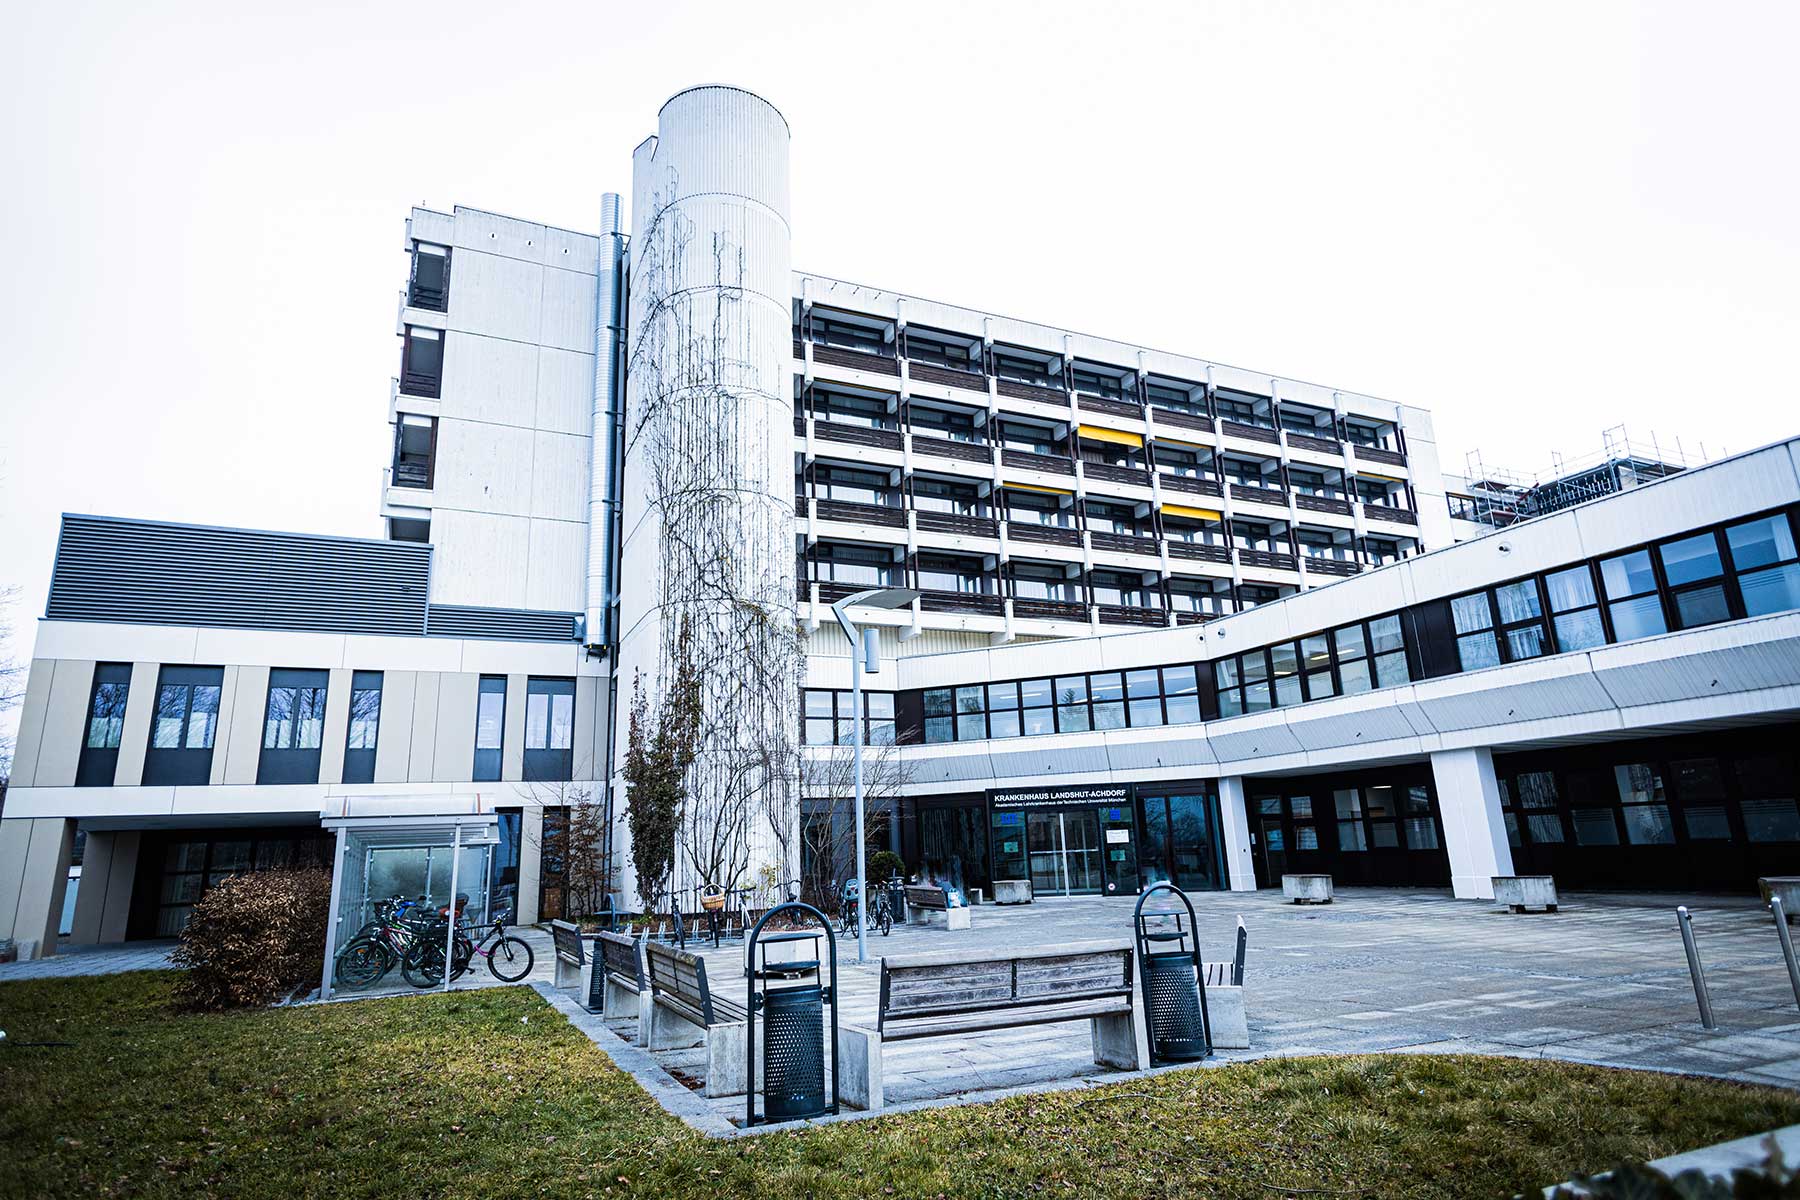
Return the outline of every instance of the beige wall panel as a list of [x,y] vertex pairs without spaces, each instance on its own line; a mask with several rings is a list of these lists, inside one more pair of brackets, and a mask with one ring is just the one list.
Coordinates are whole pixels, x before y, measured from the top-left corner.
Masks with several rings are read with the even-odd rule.
[[413,727],[413,713],[418,673],[410,671],[387,671],[383,673],[381,706],[378,724],[374,780],[378,783],[404,782],[407,778]]
[[56,660],[41,731],[33,786],[74,786],[95,670],[95,660]]
[[438,699],[436,733],[437,742],[433,778],[440,782],[467,782],[472,778],[478,678],[476,674],[461,672],[442,674]]
[[528,676],[521,674],[509,674],[507,678],[507,689],[503,738],[501,779],[507,781],[521,781],[523,777],[523,764],[526,699]]
[[160,664],[152,662],[134,662],[132,667],[121,739],[114,780],[116,786],[139,786],[141,782],[150,733]]
[[411,747],[409,758],[408,780],[416,782],[432,781],[439,691],[441,672],[421,672],[417,674],[411,720]]
[[349,669],[332,669],[329,674],[326,708],[322,735],[319,783],[334,784],[342,781],[351,688],[353,672]]
[[36,767],[56,664],[53,659],[34,659],[30,668],[19,724],[15,739],[14,754],[10,777],[12,786],[34,786]]
[[[262,741],[264,713],[268,693],[270,668],[261,666],[239,666],[237,672],[229,727],[221,730],[218,741],[226,745],[227,758],[222,782],[229,784],[255,784]],[[216,743],[215,760],[219,751]]]

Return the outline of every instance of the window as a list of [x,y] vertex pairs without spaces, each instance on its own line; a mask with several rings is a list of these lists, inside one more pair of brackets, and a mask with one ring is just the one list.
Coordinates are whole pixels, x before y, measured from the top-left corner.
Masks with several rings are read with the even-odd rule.
[[1680,802],[1683,828],[1688,841],[1729,841],[1733,837],[1725,803],[1727,796],[1719,761],[1713,757],[1670,761],[1669,765],[1676,794]]
[[1005,517],[1010,522],[1067,528],[1072,525],[1072,505],[1065,505],[1066,495],[1059,493],[1028,491],[1015,486],[1004,489]]
[[1068,569],[1059,564],[1015,560],[1010,564],[1012,580],[1012,595],[1024,599],[1037,599],[1079,604],[1085,603],[1085,591],[1081,581],[1068,575]]
[[383,673],[374,671],[355,671],[352,678],[347,728],[343,778],[344,783],[368,783],[373,781],[376,749],[378,744]]
[[1006,448],[1044,455],[1066,456],[1067,447],[1062,438],[1058,437],[1052,428],[1009,419],[1003,419],[998,422],[1000,443]]
[[1312,635],[1299,641],[1300,661],[1304,673],[1305,695],[1308,700],[1317,700],[1331,697],[1336,694],[1332,670],[1332,658],[1329,640],[1325,635]]
[[1269,398],[1249,393],[1220,388],[1215,391],[1215,408],[1221,419],[1241,424],[1273,429],[1275,425]]
[[506,677],[498,675],[482,675],[479,680],[477,699],[474,760],[472,774],[473,781],[497,781],[501,779],[506,697]]
[[1060,358],[1045,356],[995,345],[993,352],[995,372],[1001,378],[1042,387],[1060,388],[1063,384]]
[[1142,574],[1136,573],[1102,570],[1092,572],[1092,585],[1095,602],[1103,605],[1157,609],[1161,608],[1160,595],[1153,585],[1145,584]]
[[449,247],[416,241],[413,245],[411,271],[407,302],[409,306],[439,312],[447,312],[447,297],[451,252]]
[[1648,550],[1638,550],[1601,560],[1600,567],[1602,580],[1608,603],[1607,608],[1616,639],[1622,641],[1662,634],[1667,630],[1653,565]]
[[851,393],[820,387],[814,389],[814,413],[834,424],[845,424],[877,429],[891,430],[896,428],[897,422],[893,414],[897,405],[897,397]]
[[915,402],[908,406],[908,422],[911,429],[917,433],[965,443],[976,443],[980,441],[980,430],[976,414],[970,411],[947,409],[921,405]]
[[1665,579],[1670,590],[1676,627],[1682,629],[1698,627],[1727,620],[1731,615],[1724,582],[1724,567],[1718,534],[1709,532],[1662,543],[1658,547]]
[[259,784],[317,783],[318,778],[329,672],[322,670],[275,669],[270,672],[265,710],[262,746],[256,779]]
[[901,569],[894,559],[892,550],[883,546],[821,542],[817,548],[815,562],[816,579],[862,586],[897,586],[900,581]]
[[1545,592],[1549,602],[1557,651],[1563,653],[1582,650],[1605,644],[1605,638],[1592,571],[1586,564],[1544,575]]
[[1131,536],[1140,536],[1149,532],[1147,517],[1140,518],[1135,505],[1089,500],[1084,503],[1088,529],[1096,531]]
[[899,493],[887,472],[864,470],[837,465],[819,464],[815,475],[816,485],[815,494],[819,499],[891,507],[900,505]]
[[164,666],[160,671],[152,721],[150,746],[146,756],[142,783],[146,785],[196,785],[209,783],[213,747],[217,732],[224,669],[216,667]]
[[1786,514],[1776,514],[1726,528],[1725,532],[1746,617],[1800,609],[1800,561],[1791,521]]
[[[853,697],[849,690],[807,689],[804,696],[805,715],[804,740],[806,745],[851,745],[854,734]],[[865,710],[864,744],[870,746],[892,745],[895,739],[895,698],[893,693],[865,691],[862,696]]]
[[1358,789],[1351,788],[1334,791],[1334,801],[1337,823],[1339,850],[1343,852],[1362,852],[1368,850],[1368,842],[1363,820],[1364,815],[1361,795]]
[[1200,614],[1205,617],[1228,615],[1235,610],[1228,583],[1224,589],[1209,581],[1175,577],[1168,582],[1168,590],[1171,606],[1179,612]]
[[984,573],[982,559],[921,552],[916,559],[918,587],[923,590],[972,595],[992,594],[993,580]]
[[404,335],[402,367],[400,385],[401,391],[408,394],[430,398],[440,397],[444,356],[444,333],[438,330],[417,326],[406,326]]
[[1779,754],[1755,754],[1736,759],[1735,770],[1742,796],[1740,803],[1747,841],[1759,843],[1800,841],[1800,809],[1797,805],[1793,766],[1787,755]]
[[987,504],[977,485],[919,475],[913,479],[913,507],[921,511],[938,512],[967,516],[987,516]]
[[96,666],[90,695],[89,712],[79,758],[76,781],[77,786],[109,786],[115,782],[117,754],[121,741],[132,666],[127,663],[101,663]]
[[1465,671],[1498,665],[1501,661],[1488,594],[1481,592],[1456,598],[1451,601],[1452,619],[1456,634],[1461,669]]
[[1074,388],[1080,392],[1111,399],[1135,399],[1135,380],[1128,384],[1125,377],[1102,367],[1076,362],[1071,367],[1071,378]]
[[1376,684],[1381,688],[1407,683],[1410,677],[1399,615],[1390,615],[1366,623],[1370,644],[1374,653]]
[[924,334],[909,327],[905,336],[906,356],[915,361],[969,371],[981,371],[981,344]]
[[1211,456],[1196,449],[1159,440],[1154,447],[1153,453],[1157,470],[1167,475],[1196,478],[1210,476],[1212,464]]
[[1548,649],[1542,606],[1535,579],[1526,579],[1494,588],[1493,593],[1504,636],[1506,661],[1517,661],[1542,656]]
[[1152,376],[1146,379],[1145,388],[1147,399],[1151,404],[1175,411],[1200,416],[1208,416],[1205,398],[1205,388],[1203,384],[1190,384],[1174,380],[1167,380]]
[[1347,535],[1340,541],[1338,536],[1330,531],[1301,527],[1295,533],[1302,554],[1316,560],[1352,561],[1356,558]]
[[823,310],[814,307],[811,313],[811,339],[814,343],[842,347],[885,356],[892,356],[893,325],[880,319],[845,313],[828,314]]
[[396,487],[430,489],[433,484],[437,423],[435,418],[409,413],[401,413],[396,421],[395,441],[392,468],[392,484]]
[[573,748],[575,683],[574,679],[530,677],[527,682],[526,698],[523,776],[527,782],[569,781],[573,779]]

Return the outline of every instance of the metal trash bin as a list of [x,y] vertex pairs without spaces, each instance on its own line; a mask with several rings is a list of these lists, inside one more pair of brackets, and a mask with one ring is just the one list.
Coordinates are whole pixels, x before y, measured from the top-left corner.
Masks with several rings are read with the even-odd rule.
[[[1169,882],[1153,884],[1140,895],[1134,914],[1134,932],[1148,1027],[1151,1060],[1156,1063],[1194,1061],[1212,1054],[1210,1023],[1206,1009],[1204,981],[1194,910],[1185,893]],[[1183,902],[1187,919],[1184,924],[1181,913],[1144,913],[1144,904],[1154,894],[1165,890]],[[1170,946],[1174,949],[1152,950],[1156,945]],[[1152,929],[1150,920],[1165,922]]]
[[815,968],[810,983],[771,989],[763,994],[764,1085],[764,1113],[769,1120],[790,1120],[822,1115],[827,1109],[823,1039],[823,993]]

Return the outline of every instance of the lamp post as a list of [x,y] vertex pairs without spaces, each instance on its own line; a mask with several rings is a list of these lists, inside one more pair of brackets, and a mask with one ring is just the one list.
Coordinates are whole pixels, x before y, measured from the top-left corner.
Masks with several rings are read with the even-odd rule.
[[891,610],[910,606],[920,593],[910,588],[870,589],[853,594],[833,603],[832,609],[852,648],[853,676],[852,698],[853,718],[853,761],[856,861],[858,889],[857,940],[857,962],[866,963],[866,921],[867,905],[863,765],[864,716],[861,692],[861,678],[866,657],[870,673],[878,673],[880,668],[878,630],[872,627],[860,632],[848,615],[847,609],[857,606]]

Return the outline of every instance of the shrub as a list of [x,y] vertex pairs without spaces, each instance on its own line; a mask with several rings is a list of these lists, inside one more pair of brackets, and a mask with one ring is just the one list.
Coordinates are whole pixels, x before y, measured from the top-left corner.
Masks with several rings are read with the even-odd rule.
[[331,890],[330,874],[316,869],[280,869],[240,875],[226,879],[207,891],[195,906],[171,961],[188,970],[177,990],[177,1001],[185,1007],[214,1011],[233,1007],[263,1005],[280,1001],[321,976]]
[[894,878],[903,876],[905,872],[905,864],[900,856],[888,850],[881,850],[870,856],[867,861],[867,873],[872,882],[882,883]]

